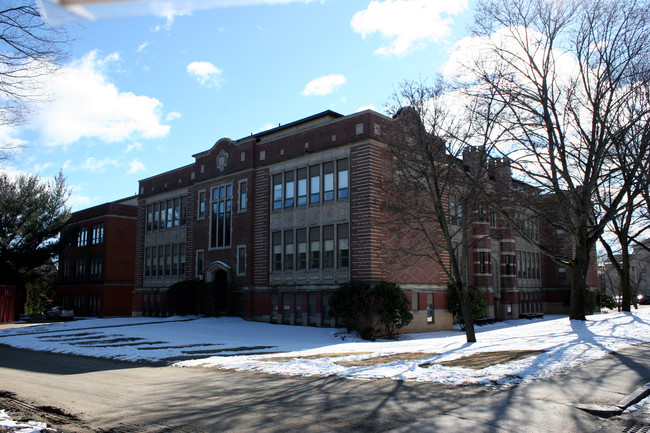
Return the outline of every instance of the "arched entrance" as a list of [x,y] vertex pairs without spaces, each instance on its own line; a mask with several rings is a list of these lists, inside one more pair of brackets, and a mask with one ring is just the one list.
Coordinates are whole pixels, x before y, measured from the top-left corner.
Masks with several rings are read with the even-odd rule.
[[232,282],[232,268],[227,264],[221,261],[215,261],[208,265],[205,272],[206,276],[205,284],[208,286],[209,300],[213,311],[215,315],[237,315],[237,294],[234,292]]

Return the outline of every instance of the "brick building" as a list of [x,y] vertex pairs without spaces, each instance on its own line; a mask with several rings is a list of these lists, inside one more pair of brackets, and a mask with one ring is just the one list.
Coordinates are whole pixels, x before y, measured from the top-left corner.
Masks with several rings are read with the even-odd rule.
[[59,256],[59,276],[56,290],[57,304],[73,307],[77,316],[123,316],[132,314],[132,302],[134,283],[137,213],[137,196],[100,205],[73,213],[61,233],[61,250]]
[[[410,299],[415,318],[409,330],[449,329],[452,323],[446,300],[447,282],[436,265],[420,260],[396,269],[386,253],[388,242],[396,241],[381,222],[383,216],[381,179],[390,168],[386,148],[394,140],[404,139],[404,132],[395,120],[371,110],[344,116],[329,110],[310,117],[237,140],[221,139],[210,149],[194,155],[194,163],[139,181],[134,304],[134,315],[165,315],[165,292],[174,283],[186,280],[199,280],[216,288],[227,300],[221,310],[249,319],[284,324],[328,326],[333,324],[328,312],[328,297],[339,284],[353,279],[371,281],[388,280],[400,284]],[[516,318],[524,312],[560,312],[557,303],[568,305],[568,286],[570,278],[554,280],[552,292],[545,291],[544,268],[555,266],[542,260],[539,251],[511,232],[500,230],[498,236],[490,235],[499,223],[491,214],[483,222],[470,226],[474,234],[483,239],[471,249],[470,282],[482,289],[489,304],[489,314],[502,318]],[[492,161],[494,171],[510,180],[509,166],[500,161]],[[529,218],[526,227],[538,237],[541,225]],[[471,165],[473,155],[469,150],[464,156]]]

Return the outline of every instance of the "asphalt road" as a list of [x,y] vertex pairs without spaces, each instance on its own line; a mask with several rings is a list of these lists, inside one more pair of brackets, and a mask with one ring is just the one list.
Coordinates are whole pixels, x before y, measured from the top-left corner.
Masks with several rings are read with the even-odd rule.
[[51,406],[78,417],[77,422],[52,426],[60,432],[214,432],[218,431],[293,432],[376,432],[396,429],[441,413],[477,403],[498,392],[482,386],[453,387],[388,380],[349,380],[332,377],[316,378],[290,377],[247,372],[237,372],[217,369],[164,367],[23,350],[0,345],[0,391],[10,391],[19,399],[37,406]]

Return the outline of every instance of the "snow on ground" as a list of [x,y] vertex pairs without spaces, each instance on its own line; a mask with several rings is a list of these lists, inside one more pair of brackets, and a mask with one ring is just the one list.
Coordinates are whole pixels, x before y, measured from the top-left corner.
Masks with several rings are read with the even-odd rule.
[[21,433],[56,432],[56,430],[47,428],[47,426],[45,423],[33,421],[19,422],[14,421],[4,410],[0,410],[0,429],[7,429],[5,430],[0,430],[14,433]]
[[[609,353],[637,344],[650,343],[650,308],[628,313],[612,313],[589,316],[587,322],[571,321],[565,316],[547,316],[543,319],[506,321],[476,328],[478,343],[468,344],[461,330],[400,335],[397,340],[364,341],[340,329],[277,325],[245,321],[237,318],[136,318],[90,319],[46,325],[0,329],[0,344],[29,349],[132,361],[164,362],[182,367],[202,366],[295,375],[336,375],[341,377],[367,379],[384,378],[455,384],[483,384],[524,382],[546,377],[605,356]],[[443,366],[437,363],[478,353],[521,350],[540,350],[540,354],[519,360],[475,370],[467,368]],[[403,359],[367,365],[350,365],[344,361],[358,361],[392,354],[404,354]],[[422,356],[407,355],[420,352]]]

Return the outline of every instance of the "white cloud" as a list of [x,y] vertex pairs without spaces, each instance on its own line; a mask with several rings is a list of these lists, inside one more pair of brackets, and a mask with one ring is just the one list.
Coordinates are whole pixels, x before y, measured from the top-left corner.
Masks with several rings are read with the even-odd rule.
[[135,150],[141,150],[143,146],[142,145],[140,142],[135,142],[130,144],[126,147],[126,148],[124,152],[127,153],[129,153]]
[[91,138],[106,142],[118,142],[135,137],[150,138],[164,137],[168,134],[170,127],[161,123],[161,113],[162,103],[156,98],[136,95],[130,92],[121,92],[107,77],[106,68],[119,61],[119,56],[116,52],[100,59],[97,51],[92,51],[80,60],[64,67],[57,73],[50,77],[48,84],[51,90],[51,101],[37,108],[32,127],[39,129],[46,145],[67,145],[83,138]]
[[148,43],[150,42],[146,41],[144,42],[138,46],[137,51],[137,52],[141,52],[150,44]]
[[221,79],[222,70],[210,62],[202,61],[195,61],[187,65],[187,70],[188,74],[197,80],[202,85],[209,87],[218,87]]
[[370,105],[363,106],[358,108],[355,112],[359,112],[367,110],[370,110],[377,111],[376,106],[373,104],[368,104]]
[[107,170],[105,169],[110,166],[116,167],[120,166],[117,160],[107,157],[101,160],[97,160],[97,159],[93,157],[89,157],[83,162],[79,168],[83,170],[89,171],[95,173],[101,173]]
[[341,74],[332,74],[324,76],[312,80],[308,83],[301,93],[303,96],[316,95],[325,95],[330,94],[340,86],[346,83],[347,80],[345,76]]
[[181,113],[177,112],[170,112],[166,115],[165,120],[168,121],[172,121],[178,119],[182,117]]
[[451,26],[454,22],[450,15],[456,15],[468,9],[468,0],[447,0],[443,1],[421,0],[389,0],[381,1],[375,0],[370,3],[367,9],[358,12],[352,17],[351,24],[352,28],[364,37],[376,32],[380,33],[385,37],[393,40],[389,45],[380,47],[375,53],[387,55],[403,55],[427,41],[437,42],[451,33]]
[[129,168],[127,172],[127,174],[132,174],[137,172],[146,170],[144,164],[136,159],[135,159],[129,163]]

